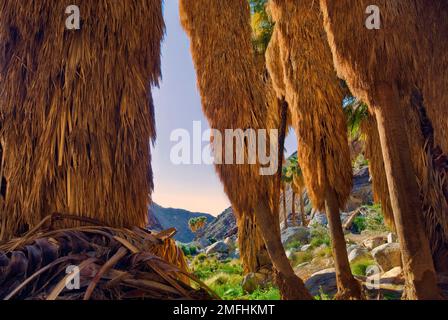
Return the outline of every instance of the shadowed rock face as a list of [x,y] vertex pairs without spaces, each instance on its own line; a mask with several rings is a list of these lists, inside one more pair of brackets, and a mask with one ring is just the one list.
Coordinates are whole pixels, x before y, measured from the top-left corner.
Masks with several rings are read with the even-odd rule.
[[[353,188],[349,199],[346,206],[345,212],[351,212],[363,205],[369,205],[373,203],[373,194],[371,181],[368,167],[364,166],[354,171],[353,176]],[[286,208],[289,214],[288,217],[288,225],[292,225],[293,222],[291,213],[292,209],[292,190],[289,184],[286,188]],[[305,211],[308,216],[312,214],[312,207],[306,191],[304,193]],[[300,198],[297,194],[295,200],[296,205],[295,208],[297,215],[297,220],[300,225]],[[283,226],[284,217],[283,200],[281,195],[280,204],[280,220]],[[324,219],[321,224],[327,224],[325,216]]]

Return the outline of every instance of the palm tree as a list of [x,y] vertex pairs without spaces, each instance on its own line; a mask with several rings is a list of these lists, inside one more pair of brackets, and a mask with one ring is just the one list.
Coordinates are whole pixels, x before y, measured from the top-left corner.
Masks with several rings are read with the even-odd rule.
[[202,229],[206,226],[207,220],[208,219],[204,216],[200,216],[202,217],[191,218],[188,222],[189,227],[192,232],[195,233]]
[[364,146],[363,151],[364,156],[369,162],[369,173],[372,179],[372,190],[375,203],[380,203],[382,207],[382,211],[385,223],[392,229],[395,229],[393,217],[393,213],[390,202],[390,198],[385,171],[380,141],[377,124],[374,116],[370,114],[368,106],[363,102],[350,95],[345,99],[344,109],[347,119],[349,132],[349,136],[353,139],[361,140]]
[[[305,183],[303,177],[302,171],[299,165],[297,155],[294,155],[289,158],[287,162],[287,166],[283,168],[283,180],[285,184],[289,184],[291,188],[292,192],[292,220],[294,225],[297,225],[298,218],[297,217],[295,207],[296,200],[296,195],[300,195],[300,209],[302,225],[306,226],[307,225],[305,213],[303,193],[305,189]],[[286,213],[286,206],[285,211]]]
[[[200,0],[194,1],[180,0],[181,23],[191,39],[191,49],[198,77],[198,84],[202,99],[203,110],[209,121],[211,127],[217,130],[251,128],[255,130],[269,128],[266,116],[269,112],[264,83],[258,74],[251,41],[250,8],[246,0],[235,0],[221,1]],[[267,249],[277,273],[277,280],[284,299],[312,299],[301,280],[295,275],[281,243],[279,227],[270,200],[276,177],[260,175],[259,165],[216,164],[216,169],[224,185],[224,189],[236,211],[241,212],[253,212],[257,226],[262,234]]]
[[348,260],[344,235],[340,218],[340,209],[344,208],[352,188],[352,170],[346,130],[346,121],[341,107],[344,94],[332,65],[331,51],[323,36],[324,32],[319,6],[313,1],[289,1],[271,0],[270,9],[279,37],[279,51],[283,67],[286,97],[292,114],[292,122],[297,134],[299,145],[298,156],[307,190],[314,208],[318,210],[326,209],[332,241],[333,258],[335,262],[338,286],[338,298],[362,298],[360,284],[352,276]]
[[56,212],[97,219],[111,226],[120,227],[146,226],[148,205],[153,187],[149,141],[155,140],[154,108],[151,96],[151,86],[157,85],[160,77],[160,47],[164,32],[164,25],[161,0],[123,1],[107,3],[103,1],[90,1],[81,3],[82,29],[69,31],[65,27],[67,2],[63,1],[41,0],[29,7],[29,3],[18,1],[2,1],[0,36],[2,46],[0,50],[0,90],[2,129],[0,133],[3,155],[1,171],[4,178],[5,196],[0,213],[0,240],[18,236],[37,225],[46,215]]
[[[428,86],[434,88],[435,80],[425,76],[427,70],[434,70],[433,52],[440,52],[440,45],[431,39],[435,28],[446,28],[446,18],[448,10],[446,3],[435,2],[430,4],[421,0],[413,0],[412,4],[403,2],[377,1],[376,5],[381,8],[382,28],[373,32],[358,22],[365,20],[365,9],[370,3],[366,0],[349,0],[335,1],[321,0],[320,4],[324,17],[324,24],[338,73],[345,79],[353,94],[367,103],[376,120],[396,229],[401,244],[404,269],[407,285],[406,296],[411,299],[430,299],[439,298],[433,260],[428,239],[425,233],[424,220],[421,213],[432,193],[438,194],[438,199],[444,199],[444,195],[434,185],[425,187],[429,177],[437,175],[431,167],[432,159],[426,156],[432,150],[425,150],[427,136],[421,125],[431,121],[424,110],[440,110],[441,100],[436,105],[432,104],[413,103],[415,93]],[[439,220],[447,214],[438,212],[437,207],[426,217],[430,235],[435,233],[433,228],[438,228]],[[442,125],[437,131],[443,136]],[[434,79],[441,79],[433,71]],[[441,122],[433,117],[433,122]],[[422,82],[429,82],[423,86]],[[433,208],[430,202],[428,207]]]

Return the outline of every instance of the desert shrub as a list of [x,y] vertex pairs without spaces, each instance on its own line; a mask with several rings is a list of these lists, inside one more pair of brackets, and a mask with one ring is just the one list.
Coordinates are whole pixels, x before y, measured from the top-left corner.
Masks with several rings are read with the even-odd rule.
[[252,294],[251,294],[247,297],[251,300],[280,300],[281,298],[280,294],[279,289],[278,289],[274,287],[270,287],[266,289],[257,288]]
[[183,244],[181,244],[180,247],[183,252],[186,256],[193,256],[197,254],[198,252],[198,251],[197,247]]
[[219,273],[242,275],[243,269],[241,263],[237,260],[232,260],[224,262],[219,261],[216,257],[208,257],[203,254],[200,254],[194,258],[191,264],[191,268],[193,272],[199,279],[204,280],[209,278]]
[[229,300],[238,298],[243,296],[243,290],[241,284],[243,277],[241,274],[232,274],[221,272],[204,281],[219,297],[225,300]]
[[354,263],[351,264],[351,269],[353,274],[355,275],[362,276],[366,276],[366,271],[369,266],[375,265],[375,261],[370,258],[366,258],[359,260]]
[[331,243],[329,234],[328,229],[322,226],[316,226],[311,229],[311,239],[310,243],[312,248],[316,248],[324,244],[328,246],[330,246]]
[[353,224],[352,231],[355,233],[360,233],[365,230],[366,230],[367,226],[366,217],[362,216],[359,216],[354,219]]
[[292,250],[299,249],[304,245],[299,241],[295,240],[291,242],[286,246],[287,251],[288,250]]
[[365,230],[378,232],[389,231],[385,224],[383,215],[381,205],[377,204],[372,204],[374,205],[362,206],[366,213],[364,215],[356,217],[353,223],[353,232],[357,232],[359,233]]
[[314,251],[314,255],[321,258],[331,257],[332,255],[332,250],[330,246],[327,246],[322,248],[318,248]]
[[308,251],[303,251],[305,252],[297,252],[292,255],[291,259],[293,267],[294,267],[306,262],[310,262],[313,258],[313,254],[312,253]]

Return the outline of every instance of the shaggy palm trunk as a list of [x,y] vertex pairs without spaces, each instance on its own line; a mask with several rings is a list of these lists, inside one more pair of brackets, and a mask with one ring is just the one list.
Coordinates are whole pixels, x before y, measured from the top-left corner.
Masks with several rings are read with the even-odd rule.
[[256,225],[254,215],[245,213],[243,214],[236,214],[238,229],[238,242],[242,264],[245,274],[258,272],[262,269],[270,270],[273,267],[264,244],[264,240],[260,234],[259,229]]
[[[152,178],[150,141],[155,139],[154,107],[150,88],[160,82],[160,47],[164,32],[162,0],[79,1],[83,24],[79,30],[67,30],[66,25],[68,1],[40,0],[36,1],[0,1],[0,116],[1,122],[0,139],[3,148],[2,173],[7,182],[5,200],[0,209],[0,236],[3,240],[18,236],[38,225],[44,217],[56,212],[66,213],[80,217],[97,219],[113,227],[143,227],[147,225],[148,207],[153,186]],[[62,221],[63,228],[78,224],[72,221]]]
[[260,203],[257,207],[257,223],[264,237],[266,247],[276,271],[276,281],[282,295],[282,298],[286,300],[311,300],[313,298],[307,290],[302,280],[296,276],[287,257],[278,232],[273,232],[273,225],[275,225],[275,220],[269,209],[268,205],[264,203]]
[[362,297],[361,288],[358,282],[354,278],[352,274],[347,254],[346,244],[341,221],[339,208],[336,193],[333,188],[328,187],[326,191],[326,200],[325,204],[329,227],[331,235],[332,250],[335,266],[338,291],[336,298],[339,299],[361,299]]
[[402,257],[406,282],[406,298],[411,299],[438,299],[440,296],[437,284],[434,267],[428,240],[424,232],[424,227],[421,215],[421,207],[419,191],[412,165],[409,144],[405,128],[406,124],[402,121],[405,117],[402,109],[396,107],[400,104],[397,92],[389,86],[383,84],[379,91],[377,104],[374,108],[377,121],[389,189],[397,234],[402,248]]
[[295,205],[295,201],[296,195],[294,191],[292,193],[292,223],[295,227],[297,224],[297,217]]
[[[213,1],[209,0],[179,0],[181,22],[191,39],[191,50],[197,73],[198,85],[202,98],[202,105],[211,127],[222,132],[228,129],[239,129],[250,128],[256,130],[269,128],[267,116],[269,107],[265,85],[257,72],[251,40],[252,31],[250,27],[250,6],[246,0]],[[279,275],[281,295],[286,299],[311,299],[310,295],[306,290],[303,283],[295,274],[286,256],[281,242],[277,208],[270,208],[274,186],[278,187],[277,177],[260,175],[261,162],[254,165],[225,164],[216,164],[216,170],[224,185],[224,190],[232,204],[239,211],[253,211],[257,225],[264,240],[269,254]],[[234,151],[234,146],[230,149],[224,148],[223,157]]]

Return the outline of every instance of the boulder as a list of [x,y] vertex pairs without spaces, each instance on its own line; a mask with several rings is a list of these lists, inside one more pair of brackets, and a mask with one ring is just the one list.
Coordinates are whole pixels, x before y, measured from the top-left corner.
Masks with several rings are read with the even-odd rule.
[[404,284],[404,282],[403,271],[401,267],[395,267],[382,275],[380,281],[381,284],[389,284],[400,285]]
[[224,242],[229,248],[229,250],[231,250],[235,249],[236,245],[236,243],[234,239],[235,238],[229,237],[227,237],[224,241]]
[[369,204],[373,202],[373,196],[372,185],[370,179],[369,169],[367,165],[362,167],[354,170],[353,179],[353,188],[350,197],[347,202],[345,210],[350,212],[356,210],[361,206],[365,204]]
[[357,244],[350,244],[352,245],[347,245],[347,254],[349,255],[353,250],[363,248]]
[[238,248],[237,248],[232,252],[230,253],[229,257],[233,259],[240,259],[240,253]]
[[337,293],[336,273],[334,268],[328,268],[330,269],[325,269],[315,273],[311,275],[311,276],[305,283],[306,288],[307,288],[312,296],[318,296],[322,293],[333,296]]
[[281,231],[281,239],[284,246],[287,247],[290,243],[294,242],[307,243],[310,239],[310,232],[308,228],[300,226],[301,227],[291,227]]
[[373,249],[371,253],[373,257],[377,264],[381,267],[384,272],[388,271],[395,267],[401,267],[402,265],[400,246],[398,243],[388,243],[377,247]]
[[309,250],[311,248],[311,244],[309,244],[302,246],[300,249],[300,251],[304,252]]
[[368,277],[376,275],[380,275],[381,274],[381,270],[379,266],[377,265],[371,265],[366,268],[366,276]]
[[214,254],[228,254],[229,252],[229,246],[223,241],[219,241],[215,243],[206,248],[206,253],[207,255]]
[[368,250],[364,248],[359,247],[352,250],[348,256],[348,258],[350,263],[354,263],[358,261],[366,258],[370,258],[371,256]]
[[389,233],[387,236],[387,243],[394,243],[398,241],[397,239],[397,235],[393,233]]
[[257,288],[261,287],[261,288],[265,287],[267,278],[266,274],[258,273],[249,273],[243,278],[242,285],[243,290],[248,293],[253,293]]
[[379,237],[375,237],[367,239],[363,241],[363,244],[367,249],[372,250],[377,247],[385,243],[386,243],[386,239],[384,237],[378,236]]
[[309,226],[317,226],[319,225],[326,226],[328,222],[327,218],[325,213],[317,212],[316,212],[313,217],[309,224]]
[[209,240],[204,238],[199,238],[198,240],[194,241],[197,245],[197,246],[202,248],[206,248],[211,244]]

